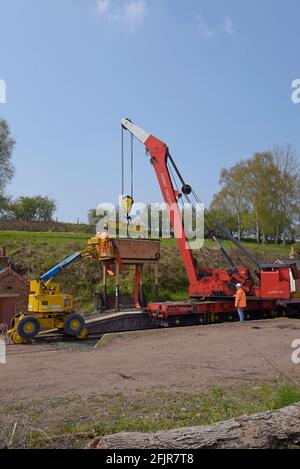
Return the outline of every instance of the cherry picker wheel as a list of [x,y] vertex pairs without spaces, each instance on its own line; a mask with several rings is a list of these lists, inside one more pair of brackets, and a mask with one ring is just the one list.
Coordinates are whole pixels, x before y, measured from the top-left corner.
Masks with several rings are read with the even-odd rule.
[[77,314],[70,314],[65,320],[64,329],[66,334],[71,336],[81,338],[77,336],[82,335],[85,328],[85,321],[83,317]]
[[16,329],[20,337],[25,340],[34,338],[39,334],[40,330],[40,323],[38,319],[32,316],[26,316],[22,318],[21,318],[17,325]]
[[16,330],[12,330],[8,332],[8,336],[11,341],[16,345],[20,345],[24,343],[24,340],[19,334]]
[[27,340],[32,339],[36,337],[40,331],[40,323],[38,319],[32,316],[24,315],[25,314],[20,314],[15,316],[12,322],[12,328],[8,332],[8,336],[13,343],[18,345],[23,343]]

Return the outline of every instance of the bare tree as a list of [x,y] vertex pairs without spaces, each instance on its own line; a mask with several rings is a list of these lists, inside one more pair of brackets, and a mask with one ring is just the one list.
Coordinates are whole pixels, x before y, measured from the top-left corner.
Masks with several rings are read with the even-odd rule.
[[281,229],[283,242],[285,245],[287,233],[291,233],[291,228],[294,222],[299,219],[300,211],[299,207],[300,199],[300,170],[299,161],[296,156],[295,150],[291,144],[287,144],[286,146],[275,146],[273,152],[274,162],[279,172],[279,177],[278,181],[276,202],[277,206],[276,220],[277,224],[277,238],[279,230],[280,221],[282,225]]

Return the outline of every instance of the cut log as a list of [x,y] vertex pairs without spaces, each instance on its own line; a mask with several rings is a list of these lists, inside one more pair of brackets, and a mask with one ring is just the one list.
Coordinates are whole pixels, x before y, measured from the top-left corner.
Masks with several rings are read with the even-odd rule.
[[269,411],[250,416],[245,416],[207,426],[186,428],[152,433],[133,433],[125,432],[97,439],[90,443],[89,448],[102,449],[215,449],[232,449],[236,448],[267,449],[300,447],[300,403],[276,411]]

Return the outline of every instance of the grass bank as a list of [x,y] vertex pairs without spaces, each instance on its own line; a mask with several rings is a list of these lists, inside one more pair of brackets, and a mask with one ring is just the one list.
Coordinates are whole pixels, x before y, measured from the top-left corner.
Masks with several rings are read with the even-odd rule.
[[[268,385],[243,388],[230,392],[218,388],[206,393],[189,393],[154,391],[147,393],[137,390],[132,398],[121,394],[100,396],[92,395],[85,398],[77,396],[53,400],[36,401],[22,406],[7,408],[0,418],[0,446],[8,446],[11,441],[11,447],[18,448],[79,448],[84,447],[91,436],[102,436],[124,431],[134,431],[151,432],[176,428],[206,425],[233,418],[243,415],[250,415],[268,410],[276,410],[300,401],[300,389],[294,385],[279,384],[275,386]],[[17,422],[17,426],[12,442],[11,437],[13,428]]]

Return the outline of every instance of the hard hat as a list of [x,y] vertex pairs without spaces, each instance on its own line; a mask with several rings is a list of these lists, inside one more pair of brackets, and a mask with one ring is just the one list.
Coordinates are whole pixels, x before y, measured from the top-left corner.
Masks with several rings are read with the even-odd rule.
[[236,288],[241,288],[242,286],[242,284],[238,283],[236,286]]

